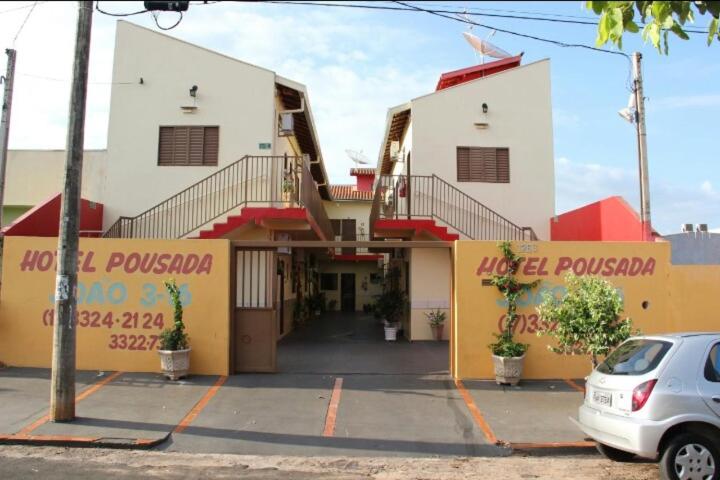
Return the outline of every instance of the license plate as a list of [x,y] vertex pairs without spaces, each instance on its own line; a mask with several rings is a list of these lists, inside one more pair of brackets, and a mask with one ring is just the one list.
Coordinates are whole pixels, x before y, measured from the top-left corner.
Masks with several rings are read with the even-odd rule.
[[609,392],[595,391],[593,393],[593,402],[597,404],[610,407],[612,403],[612,396]]

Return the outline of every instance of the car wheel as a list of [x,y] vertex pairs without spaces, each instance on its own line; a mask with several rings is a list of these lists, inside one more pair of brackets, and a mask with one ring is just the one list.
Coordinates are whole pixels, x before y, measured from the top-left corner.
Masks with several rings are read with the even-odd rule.
[[720,455],[717,448],[712,440],[702,435],[691,433],[685,433],[673,437],[666,446],[660,462],[661,478],[671,480],[692,480],[696,479],[709,480],[718,480],[720,476]]
[[599,452],[605,457],[613,461],[620,462],[627,462],[631,460],[635,457],[635,454],[614,448],[607,445],[601,443],[597,443],[596,447]]

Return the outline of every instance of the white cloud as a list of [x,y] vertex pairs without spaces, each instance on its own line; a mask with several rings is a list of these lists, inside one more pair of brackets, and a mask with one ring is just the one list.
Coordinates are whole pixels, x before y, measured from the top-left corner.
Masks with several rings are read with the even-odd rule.
[[669,110],[676,109],[699,108],[715,108],[720,107],[720,94],[697,94],[690,95],[663,97],[656,99],[650,99],[648,102],[648,110]]
[[[621,195],[637,210],[639,206],[639,184],[636,170],[613,167],[590,163],[579,163],[563,157],[556,159],[556,182],[557,212],[561,213],[610,196]],[[711,182],[705,181],[694,187],[685,187],[654,181],[651,173],[651,217],[655,228],[662,233],[673,233],[679,231],[679,226],[683,223],[706,223],[712,226],[720,225],[720,193],[714,190]]]
[[[181,24],[168,34],[275,71],[279,74],[305,84],[308,88],[313,112],[328,172],[334,181],[351,181],[347,174],[352,165],[343,151],[348,148],[362,150],[374,161],[379,150],[387,108],[432,90],[439,72],[427,66],[414,63],[410,54],[432,40],[419,32],[367,20],[367,13],[358,11],[296,8],[222,2],[209,5],[192,5]],[[76,10],[74,3],[48,2],[36,7],[17,43],[18,61],[10,144],[10,148],[64,148],[70,84]],[[111,80],[115,18],[94,14],[90,70],[90,81],[86,129],[86,148],[103,148],[106,144],[110,86],[102,83]],[[28,10],[18,10],[0,16],[0,41],[9,46]],[[128,12],[142,9],[142,2],[102,2],[102,9],[112,12]],[[148,13],[126,19],[156,29]],[[171,23],[175,14],[167,13],[160,16],[161,25]],[[59,80],[41,79],[24,75],[48,77]]]

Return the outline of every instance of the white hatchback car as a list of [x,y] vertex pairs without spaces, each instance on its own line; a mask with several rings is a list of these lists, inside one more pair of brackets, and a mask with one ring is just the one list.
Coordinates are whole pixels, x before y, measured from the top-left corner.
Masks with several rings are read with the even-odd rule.
[[635,455],[655,459],[659,457],[662,478],[720,480],[720,333],[679,333],[665,335],[633,337],[627,340],[611,353],[587,378],[585,400],[579,410],[578,427],[597,442],[599,451],[611,460],[628,461]]

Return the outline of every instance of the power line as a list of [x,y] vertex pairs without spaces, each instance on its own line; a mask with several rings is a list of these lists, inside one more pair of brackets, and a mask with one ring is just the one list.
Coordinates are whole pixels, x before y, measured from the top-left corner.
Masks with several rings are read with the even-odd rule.
[[13,40],[13,48],[14,46],[16,41],[24,27],[31,15],[38,3],[37,1],[33,3],[33,4],[21,25],[20,26]]
[[622,56],[629,59],[630,58],[627,54],[623,52],[607,50],[598,48],[583,44],[568,43],[527,34],[520,33],[483,24],[466,19],[443,14],[435,11],[426,9],[396,0],[395,3],[412,8],[415,10],[455,21],[485,28],[503,33],[547,43],[566,48],[581,48],[599,52]]
[[[546,18],[534,16],[485,13],[479,13],[482,9],[473,9],[476,11],[460,10],[451,10],[444,8],[424,9],[435,13],[499,18],[517,20],[539,21],[555,23],[568,24],[585,25],[597,27],[599,22],[593,20],[588,17],[556,15],[552,14],[545,14],[538,12],[527,12],[538,15],[551,15],[561,17],[584,19],[582,20],[571,20],[559,18]],[[291,5],[320,6],[327,7],[352,8],[359,9],[397,11],[417,11],[414,5],[405,3],[403,7],[375,4],[332,3],[326,2],[300,1],[288,0],[260,0],[264,3]],[[684,28],[685,33],[702,34],[707,34],[706,31],[696,29]],[[239,0],[245,2],[256,3],[252,0]],[[508,11],[511,12],[524,13],[521,11]],[[423,3],[423,5],[437,5]],[[643,23],[638,26],[644,26]]]
[[45,1],[41,1],[43,2],[34,2],[34,4],[30,5],[25,5],[8,9],[0,11],[0,14],[10,13],[11,12],[25,9],[30,8],[34,8],[36,4],[40,5],[38,4],[48,3]]
[[101,9],[99,0],[95,3],[95,8],[98,12],[108,16],[119,17],[124,17],[136,15],[146,13],[150,11],[146,9],[128,13],[118,13],[108,12]]

